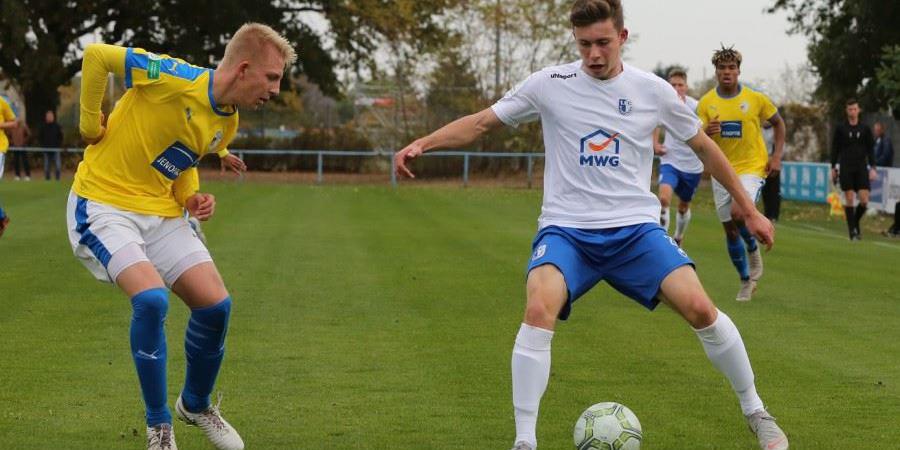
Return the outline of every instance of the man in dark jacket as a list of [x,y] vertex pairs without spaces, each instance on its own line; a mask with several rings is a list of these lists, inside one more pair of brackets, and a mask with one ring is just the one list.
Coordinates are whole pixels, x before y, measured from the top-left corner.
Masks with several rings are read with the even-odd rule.
[[[861,240],[861,235],[859,223],[866,211],[869,199],[870,181],[876,178],[873,135],[869,127],[859,121],[860,108],[856,99],[851,99],[846,102],[846,110],[847,120],[835,126],[832,142],[831,164],[832,168],[832,182],[840,181],[840,186],[845,198],[845,210],[850,240]],[[854,208],[856,193],[859,197],[859,204]]]
[[60,180],[61,158],[58,149],[62,148],[63,134],[60,126],[56,121],[54,110],[48,110],[45,114],[45,121],[40,127],[38,133],[38,142],[41,147],[57,149],[57,151],[48,151],[44,152],[44,165],[45,179],[50,181],[51,163],[52,159],[55,164],[55,179]]
[[891,138],[885,132],[884,125],[880,122],[875,122],[873,129],[875,138],[874,151],[876,163],[877,166],[888,167],[893,167],[894,151]]

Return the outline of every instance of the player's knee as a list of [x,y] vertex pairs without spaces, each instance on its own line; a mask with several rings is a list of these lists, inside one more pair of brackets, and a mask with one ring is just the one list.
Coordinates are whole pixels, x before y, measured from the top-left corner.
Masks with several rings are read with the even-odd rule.
[[524,321],[527,324],[544,328],[551,327],[554,322],[555,324],[556,315],[550,307],[541,301],[530,301],[526,307]]
[[168,302],[169,296],[168,291],[164,288],[153,288],[141,292],[135,295],[131,300],[135,318],[138,319],[144,318],[161,319],[165,318],[168,308]]
[[703,295],[701,295],[691,300],[686,318],[696,330],[697,329],[708,327],[715,321],[717,313],[717,309],[711,301]]

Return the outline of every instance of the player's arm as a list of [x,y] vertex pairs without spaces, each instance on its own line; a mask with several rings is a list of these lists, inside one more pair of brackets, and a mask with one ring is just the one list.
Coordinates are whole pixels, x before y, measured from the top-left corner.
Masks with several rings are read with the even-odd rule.
[[182,172],[174,182],[172,189],[175,200],[193,216],[202,221],[206,221],[214,214],[215,206],[215,199],[213,195],[199,192],[199,175],[196,167],[192,167]]
[[247,170],[247,167],[244,161],[236,155],[230,153],[227,148],[223,148],[216,153],[219,156],[222,167],[227,168],[233,172],[239,174]]
[[867,151],[867,160],[869,171],[869,177],[870,181],[874,181],[877,177],[877,173],[876,168],[877,165],[875,157],[874,148],[875,141],[874,140],[874,136],[871,131],[868,127],[866,127],[865,140],[864,144]]
[[774,150],[772,155],[767,164],[767,175],[781,171],[784,146],[786,135],[786,125],[782,117],[777,112],[767,120],[772,125],[774,133]]
[[89,144],[97,143],[102,139],[105,129],[102,123],[103,119],[101,108],[105,91],[107,86],[108,74],[113,73],[119,76],[124,76],[125,69],[126,48],[112,45],[94,43],[86,47],[82,64],[82,75],[80,101],[80,118],[79,129],[84,140]]
[[661,128],[657,126],[652,133],[653,145],[654,155],[661,156],[666,154],[666,149],[664,145],[660,141],[660,132]]
[[3,99],[0,99],[0,113],[2,113],[2,121],[0,121],[0,130],[10,129],[14,129],[18,126],[18,122],[16,119],[16,117],[11,108]]
[[695,152],[711,175],[727,190],[732,197],[732,213],[743,220],[749,229],[769,250],[774,243],[774,228],[769,220],[762,215],[756,208],[754,204],[745,191],[738,177],[719,147],[712,139],[703,132],[698,132],[695,136],[686,142]]
[[834,130],[832,139],[831,152],[831,167],[832,183],[836,182],[838,175],[837,165],[841,146],[840,140],[841,132],[841,126],[837,125]]
[[414,174],[407,168],[406,163],[430,150],[444,148],[456,148],[467,145],[477,140],[486,133],[503,125],[492,109],[488,107],[480,112],[459,118],[430,134],[413,142],[395,154],[394,159],[394,169],[397,174],[414,178]]

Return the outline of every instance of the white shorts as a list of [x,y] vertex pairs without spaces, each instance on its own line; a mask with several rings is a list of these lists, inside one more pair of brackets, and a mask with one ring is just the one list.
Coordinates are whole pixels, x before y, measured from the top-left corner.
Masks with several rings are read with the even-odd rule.
[[73,192],[69,193],[67,208],[67,225],[69,238],[74,254],[99,281],[114,282],[119,274],[128,267],[139,262],[148,261],[152,263],[163,279],[170,288],[186,270],[200,263],[212,261],[209,252],[184,217],[167,218],[130,212],[80,197]]
[[[713,178],[712,181],[712,188],[714,196],[714,200],[719,220],[724,223],[732,220],[731,211],[732,198],[723,185]],[[738,176],[742,186],[747,194],[754,203],[758,201],[761,190],[766,181],[762,178],[754,175],[745,174]]]

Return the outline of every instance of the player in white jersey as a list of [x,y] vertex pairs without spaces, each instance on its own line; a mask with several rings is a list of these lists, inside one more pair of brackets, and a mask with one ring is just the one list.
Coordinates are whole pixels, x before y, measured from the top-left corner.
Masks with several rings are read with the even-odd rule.
[[[666,140],[665,145],[659,141],[659,127],[653,133],[654,153],[660,156],[659,175],[659,190],[658,197],[661,205],[660,224],[668,233],[670,222],[669,208],[673,191],[680,198],[676,218],[676,228],[673,237],[676,243],[681,246],[684,235],[691,218],[690,203],[699,185],[704,166],[702,162],[693,151],[685,142],[672,138]],[[685,71],[681,69],[674,69],[667,74],[669,82],[691,111],[696,111],[697,100],[687,95],[687,76]]]
[[527,300],[524,317],[514,344],[512,359],[512,388],[516,427],[515,450],[536,449],[536,426],[539,404],[547,385],[550,371],[550,347],[557,319],[567,319],[574,301],[602,280],[651,310],[662,300],[684,318],[696,332],[709,359],[729,380],[739,399],[742,410],[764,450],[787,449],[787,438],[771,417],[756,392],[753,372],[740,333],[727,315],[717,309],[705,293],[690,260],[658,224],[659,202],[649,189],[653,156],[651,132],[662,124],[675,139],[686,141],[733,196],[745,221],[762,242],[772,246],[775,228],[755,208],[719,148],[701,129],[701,123],[663,79],[622,63],[620,51],[628,36],[619,0],[576,0],[570,18],[581,61],[545,69],[531,75],[490,108],[456,120],[396,153],[393,166],[398,174],[413,177],[406,163],[432,149],[458,147],[471,143],[490,130],[541,119],[546,157],[543,206],[526,281]]

